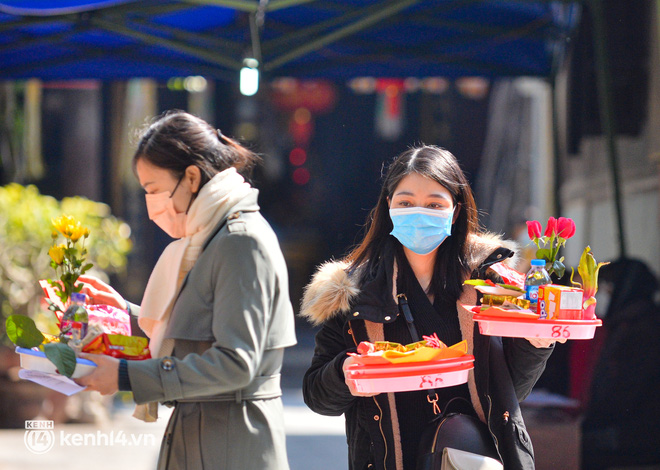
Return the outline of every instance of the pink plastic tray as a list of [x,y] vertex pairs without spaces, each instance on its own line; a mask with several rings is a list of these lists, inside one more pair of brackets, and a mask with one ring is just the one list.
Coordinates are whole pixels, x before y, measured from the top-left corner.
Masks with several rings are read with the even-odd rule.
[[473,319],[478,322],[480,332],[485,335],[506,337],[564,339],[593,339],[596,327],[602,326],[602,321],[598,319],[594,320],[549,320],[527,319],[497,318],[497,317],[474,314]]
[[358,364],[350,366],[347,371],[347,379],[353,383],[357,391],[365,393],[395,392],[447,387],[466,383],[468,378],[468,371],[473,368],[474,357],[470,355],[465,355],[460,357],[428,362],[376,365],[363,366]]

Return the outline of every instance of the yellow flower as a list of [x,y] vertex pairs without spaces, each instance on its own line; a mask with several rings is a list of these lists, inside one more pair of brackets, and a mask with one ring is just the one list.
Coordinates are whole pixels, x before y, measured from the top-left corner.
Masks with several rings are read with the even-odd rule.
[[63,261],[64,257],[64,253],[65,245],[61,244],[58,246],[53,246],[49,249],[48,253],[51,258],[57,265],[61,265]]
[[89,230],[81,225],[79,221],[74,225],[69,225],[67,228],[67,232],[72,242],[77,242],[81,237],[85,236],[85,237],[89,235]]
[[81,225],[80,221],[69,215],[65,214],[55,219],[52,219],[52,223],[56,231],[60,232],[64,237],[69,239],[74,243],[83,237],[87,238],[90,232],[88,228]]
[[76,222],[72,216],[67,215],[63,215],[55,219],[52,219],[52,223],[55,229],[61,233],[67,238],[70,238],[71,232],[71,226],[74,226]]

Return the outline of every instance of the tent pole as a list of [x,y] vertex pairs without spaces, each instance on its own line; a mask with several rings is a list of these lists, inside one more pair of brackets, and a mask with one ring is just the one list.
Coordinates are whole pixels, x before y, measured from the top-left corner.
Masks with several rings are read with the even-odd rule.
[[177,41],[134,30],[124,24],[120,24],[100,18],[95,17],[90,20],[91,24],[102,29],[138,40],[149,45],[167,46],[173,50],[199,58],[213,64],[218,65],[234,70],[240,70],[241,66],[241,62],[233,58],[201,48],[193,46]]
[[556,73],[554,70],[550,80],[551,96],[551,110],[552,132],[552,144],[553,166],[553,213],[557,214],[557,217],[562,216],[562,210],[563,210],[560,192],[561,188],[562,177],[561,173],[560,154],[558,128],[557,98],[556,93]]
[[264,69],[270,71],[274,70],[281,66],[306,54],[360,31],[400,12],[419,2],[421,0],[402,0],[395,2],[381,2],[382,9],[373,15],[359,20],[330,33],[324,37],[319,38],[308,42],[272,60],[264,65]]
[[618,168],[618,159],[616,139],[616,117],[613,109],[612,80],[607,51],[607,43],[604,13],[601,0],[590,0],[589,5],[591,9],[593,21],[593,36],[595,51],[597,83],[598,87],[600,118],[602,128],[606,137],[610,168],[612,176],[614,193],[614,200],[619,241],[619,257],[626,258],[626,248],[622,206],[622,200]]
[[[245,12],[256,12],[259,7],[259,2],[258,0],[251,2],[244,0],[179,0],[185,3],[214,6],[221,6]],[[317,0],[273,0],[267,4],[267,11],[271,12],[276,10],[293,7],[301,4],[310,3]]]

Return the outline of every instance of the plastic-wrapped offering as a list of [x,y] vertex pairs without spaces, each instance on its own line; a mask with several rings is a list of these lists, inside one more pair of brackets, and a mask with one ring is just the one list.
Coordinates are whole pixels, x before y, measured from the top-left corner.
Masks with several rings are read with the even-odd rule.
[[131,336],[131,330],[130,315],[123,310],[107,305],[88,305],[87,308],[89,315],[89,323],[99,325],[102,329],[104,333],[111,334],[117,334]]
[[[130,336],[131,330],[130,315],[125,311],[112,306],[99,304],[100,305],[84,305],[88,313],[88,319],[89,325],[95,324],[100,325],[104,332],[108,334],[120,334]],[[54,289],[50,285],[47,280],[40,280],[39,282],[47,299],[48,299],[60,308],[61,312],[55,312],[59,321],[62,321],[62,313],[66,310],[57,296]]]
[[494,306],[498,306],[510,304],[519,307],[523,309],[529,309],[530,305],[530,301],[526,299],[518,297],[501,295],[484,295],[482,299],[482,305]]

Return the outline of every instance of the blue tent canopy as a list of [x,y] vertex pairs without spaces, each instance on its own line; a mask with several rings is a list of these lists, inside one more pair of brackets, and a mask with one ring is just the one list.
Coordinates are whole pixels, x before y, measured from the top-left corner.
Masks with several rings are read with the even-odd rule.
[[474,0],[180,0],[163,1],[157,0],[0,0],[0,79],[37,77],[46,80],[91,78],[96,79],[122,79],[134,77],[169,78],[175,76],[199,75],[224,80],[236,80],[245,57],[258,58],[264,77],[288,76],[344,79],[360,76],[398,77],[413,76],[549,76],[579,16],[579,7],[571,2]]

